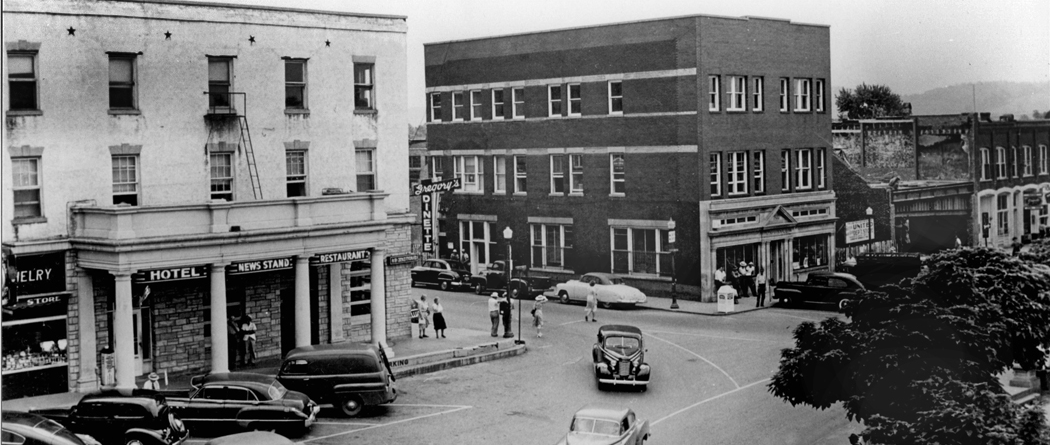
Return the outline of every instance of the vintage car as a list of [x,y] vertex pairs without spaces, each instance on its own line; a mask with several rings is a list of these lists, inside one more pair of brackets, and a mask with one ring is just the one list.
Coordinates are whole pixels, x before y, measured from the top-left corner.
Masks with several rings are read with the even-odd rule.
[[623,385],[636,387],[644,391],[649,385],[651,368],[644,360],[645,349],[641,330],[637,327],[625,325],[605,325],[600,327],[597,336],[597,341],[592,349],[595,376],[599,390],[611,385]]
[[288,390],[272,376],[243,372],[227,372],[195,377],[192,381],[195,386],[188,398],[168,396],[168,404],[187,423],[198,428],[205,427],[237,427],[245,429],[276,430],[286,433],[301,434],[313,424],[320,407],[304,394]]
[[276,379],[289,388],[302,392],[323,404],[331,404],[348,417],[353,417],[361,413],[364,407],[394,402],[398,395],[394,376],[383,348],[371,344],[342,343],[334,344],[300,346],[288,352],[281,364]]
[[613,274],[593,272],[582,275],[580,279],[557,284],[552,290],[543,293],[549,298],[556,298],[563,303],[568,303],[572,301],[586,301],[590,288],[590,284],[594,282],[597,293],[598,304],[605,309],[614,305],[621,306],[644,304],[647,300],[646,295],[636,288],[626,285],[621,278]]
[[163,395],[151,390],[127,389],[106,389],[85,395],[73,408],[57,408],[30,410],[30,414],[36,414],[58,422],[74,433],[89,436],[104,444],[120,443],[130,445],[178,445],[184,442],[189,435],[189,431],[181,420],[175,414]]
[[787,281],[778,282],[774,288],[774,297],[782,304],[787,306],[805,302],[827,303],[834,304],[841,311],[849,300],[855,298],[857,294],[865,290],[865,286],[853,275],[845,273],[820,271],[809,273],[805,282]]
[[294,445],[293,441],[281,435],[266,431],[250,431],[218,437],[207,441],[204,445]]
[[38,415],[15,411],[2,411],[2,444],[7,445],[86,445],[85,441],[55,421]]
[[569,431],[557,444],[562,445],[583,444],[594,445],[643,445],[650,436],[649,422],[637,418],[635,413],[629,408],[604,405],[588,405],[577,411],[573,417]]
[[471,275],[469,266],[455,260],[447,259],[427,259],[423,261],[422,265],[413,267],[410,272],[412,286],[421,285],[433,285],[437,286],[442,290],[449,290],[453,288],[468,288],[471,284]]

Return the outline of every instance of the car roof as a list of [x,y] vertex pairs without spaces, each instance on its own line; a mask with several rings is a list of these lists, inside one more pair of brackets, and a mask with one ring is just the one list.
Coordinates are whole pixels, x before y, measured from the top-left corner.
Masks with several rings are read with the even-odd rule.
[[8,411],[2,411],[2,423],[8,424],[9,423],[28,426],[32,427],[44,422],[46,418],[38,415],[25,412],[15,411]]
[[612,405],[598,404],[592,404],[584,406],[575,413],[575,417],[583,417],[614,420],[618,422],[626,416],[630,409],[628,408]]
[[237,433],[215,438],[207,441],[204,445],[292,445],[293,443],[290,439],[275,433],[264,431],[252,431],[248,432]]
[[205,375],[201,381],[201,384],[221,383],[226,383],[237,384],[263,390],[269,387],[276,379],[272,376],[263,374],[244,372],[228,372],[224,373],[214,373]]
[[628,325],[619,325],[611,324],[609,325],[604,325],[599,328],[599,332],[606,335],[614,333],[619,334],[628,334],[641,337],[642,333],[640,329],[636,327]]
[[374,345],[362,343],[340,343],[336,344],[311,345],[298,347],[287,353],[285,360],[308,357],[339,356],[349,354],[378,356],[377,350]]
[[110,389],[105,389],[87,394],[80,401],[118,400],[124,403],[137,403],[141,405],[145,405],[150,404],[147,402],[153,402],[157,404],[164,404],[166,400],[165,396],[153,390],[147,390],[134,388],[130,389],[126,388],[114,388]]

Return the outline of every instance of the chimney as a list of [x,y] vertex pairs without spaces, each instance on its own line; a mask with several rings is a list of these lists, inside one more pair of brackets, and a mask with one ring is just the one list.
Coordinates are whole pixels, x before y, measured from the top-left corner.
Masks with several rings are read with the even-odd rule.
[[1012,114],[1004,114],[1000,116],[1000,121],[1003,122],[1013,122],[1014,120],[1014,115]]
[[981,112],[983,113],[979,113],[979,121],[987,122],[991,122],[991,117],[990,119],[991,113],[989,112]]

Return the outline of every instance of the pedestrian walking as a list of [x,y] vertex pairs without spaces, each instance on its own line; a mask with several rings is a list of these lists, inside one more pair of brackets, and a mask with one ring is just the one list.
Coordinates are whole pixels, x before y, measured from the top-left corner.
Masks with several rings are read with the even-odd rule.
[[242,360],[242,364],[249,365],[254,365],[256,354],[255,346],[257,341],[256,332],[257,327],[250,316],[246,314],[242,317],[241,321],[240,330],[244,347]]
[[589,321],[596,322],[597,296],[597,290],[594,282],[591,282],[586,299],[586,304],[585,321]]
[[429,318],[430,310],[429,306],[426,302],[426,296],[422,295],[418,304],[419,308],[419,321],[418,325],[419,329],[419,338],[428,338],[425,332],[429,324]]
[[242,341],[242,335],[240,331],[240,327],[236,315],[229,315],[227,324],[228,342],[228,365],[231,370],[235,368],[235,365],[241,361],[238,357],[243,348]]
[[143,384],[142,389],[156,390],[160,390],[159,380],[159,376],[155,372],[151,372],[148,376],[148,378]]
[[533,316],[533,324],[536,329],[537,337],[543,338],[542,327],[544,321],[544,317],[542,309],[543,306],[548,300],[544,295],[537,296],[531,312]]
[[1014,256],[1018,256],[1020,252],[1022,247],[1022,243],[1018,241],[1018,237],[1014,237],[1013,236],[1011,245],[1012,249],[1012,255]]
[[756,275],[755,276],[755,282],[757,286],[757,298],[756,307],[763,307],[765,302],[767,291],[766,277],[764,272],[764,268],[759,267]]
[[439,297],[434,297],[433,303],[431,307],[431,311],[433,315],[433,319],[435,334],[435,338],[447,338],[444,334],[446,327],[446,322],[443,313],[443,308],[439,301]]
[[491,337],[497,337],[500,317],[500,305],[497,292],[492,292],[488,301],[488,307],[491,323]]
[[502,318],[504,326],[504,338],[513,338],[514,334],[511,327],[512,317],[512,305],[509,293],[505,293],[505,298],[500,299],[499,308]]
[[962,242],[958,235],[955,238],[955,249],[961,249],[963,245],[962,246]]
[[745,283],[750,294],[757,296],[756,281],[755,277],[756,273],[756,269],[753,261],[748,263],[745,269]]

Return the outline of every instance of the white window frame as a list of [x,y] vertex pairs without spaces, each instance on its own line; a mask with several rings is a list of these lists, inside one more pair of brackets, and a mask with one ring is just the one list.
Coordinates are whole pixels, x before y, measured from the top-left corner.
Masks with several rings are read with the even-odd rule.
[[470,112],[470,120],[473,121],[480,120],[483,118],[482,114],[483,105],[481,100],[482,96],[481,90],[469,90]]
[[1033,154],[1032,147],[1026,145],[1022,147],[1024,168],[1023,169],[1023,176],[1034,176]]
[[[527,194],[527,166],[526,157],[521,155],[516,155],[513,157],[514,169],[514,194]],[[523,168],[518,169],[519,166]]]
[[796,173],[796,190],[809,190],[813,188],[812,165],[812,149],[800,149],[796,151],[796,165],[795,169]]
[[825,167],[826,157],[826,149],[822,148],[816,149],[815,160],[816,168],[815,166],[816,183],[818,189],[824,189],[826,185],[825,179],[826,177]]
[[1013,177],[1016,178],[1020,177],[1020,159],[1017,147],[1013,146],[1011,148],[1013,171]]
[[583,154],[568,154],[569,168],[569,193],[575,195],[581,195],[584,193],[583,172]]
[[824,92],[825,88],[825,83],[824,79],[816,79],[815,82],[814,95],[815,93],[815,111],[822,114],[825,110],[825,96]]
[[[235,180],[235,173],[233,153],[227,152],[209,153],[209,163],[210,193],[211,199],[224,199],[215,195],[229,195],[229,201],[233,201],[236,199]],[[216,159],[222,159],[226,165],[216,165]],[[228,173],[219,169],[228,168]]]
[[711,197],[717,197],[722,196],[722,186],[721,182],[722,164],[722,153],[720,152],[710,153],[709,162],[709,183],[713,190],[711,190]]
[[111,155],[113,187],[114,203],[116,205],[117,197],[132,196],[134,197],[135,206],[140,205],[139,194],[140,187],[139,168],[139,155]]
[[780,78],[780,106],[779,111],[783,113],[789,112],[790,102],[790,92],[789,90],[790,82],[788,78]]
[[729,196],[747,195],[748,191],[748,178],[747,171],[748,157],[746,151],[728,152],[727,191]]
[[[130,80],[125,82],[119,81],[114,81],[112,77],[112,67],[110,67],[108,77],[109,82],[108,103],[109,110],[138,110],[139,103],[137,97],[137,92],[138,88],[137,79],[138,70],[137,63],[137,57],[133,54],[110,54],[108,63],[111,65],[116,61],[127,61],[130,66]],[[126,89],[131,90],[129,91],[131,106],[116,107],[112,106],[113,96],[112,90],[115,88]],[[305,101],[305,67],[304,69],[304,103]]]
[[[625,196],[626,188],[625,178],[626,166],[625,153],[611,153],[609,166],[610,170],[610,196]],[[620,161],[623,166],[623,171],[616,173],[616,159],[620,159]],[[617,191],[618,184],[623,191]]]
[[764,166],[765,158],[763,150],[757,150],[753,152],[752,161],[752,175],[753,181],[752,185],[754,193],[765,193],[765,170]]
[[1039,145],[1040,157],[1040,174],[1043,175],[1050,173],[1050,158],[1047,145]]
[[[298,196],[309,196],[307,185],[308,169],[307,150],[286,150],[286,185],[298,184],[302,184],[303,194]],[[300,165],[301,165],[301,171],[292,171]],[[301,158],[301,164],[295,162],[297,158]]]
[[[671,255],[669,243],[664,243],[669,231],[665,228],[648,227],[610,226],[610,269],[617,273],[632,276],[655,276],[670,275],[671,271],[662,270],[662,256]],[[635,251],[635,239],[639,232],[654,231],[654,251],[639,252]],[[655,272],[636,272],[637,262],[637,257],[642,253],[654,255]],[[616,271],[616,253],[627,253],[627,272]],[[616,249],[616,231],[626,231],[626,249]]]
[[[505,114],[505,90],[501,89],[491,89],[492,109],[492,119],[505,119],[506,115]],[[497,98],[497,93],[499,93],[498,101]]]
[[516,87],[512,89],[512,119],[525,119],[525,91],[524,87]]
[[728,76],[728,81],[727,102],[726,111],[746,111],[747,97],[747,78],[743,76]]
[[[574,244],[572,240],[566,240],[572,237],[573,231],[571,224],[547,224],[529,223],[530,243],[530,266],[534,268],[561,270],[566,270],[566,259]],[[556,246],[549,245],[548,229],[553,229],[557,235]],[[560,264],[548,262],[549,255],[552,251],[560,260]],[[540,233],[537,238],[537,229]],[[537,252],[540,257],[537,259]]]
[[998,236],[1008,236],[1010,232],[1009,229],[1010,223],[1009,219],[1010,211],[1009,207],[1010,197],[1008,193],[996,194],[997,233]]
[[791,163],[791,150],[787,149],[781,150],[781,171],[782,191],[787,192],[791,191],[791,171],[790,167]]
[[453,121],[464,121],[465,117],[464,102],[464,92],[458,91],[460,92],[452,92],[452,97]]
[[31,69],[31,76],[27,77],[21,77],[14,75],[9,71],[8,75],[9,93],[17,88],[10,88],[14,85],[32,84],[33,96],[33,107],[29,108],[16,108],[12,105],[13,95],[9,94],[9,110],[14,111],[35,111],[40,109],[39,96],[39,77],[37,59],[37,52],[28,52],[8,51],[8,66],[11,67],[11,58],[28,58]]
[[[18,157],[12,159],[12,172],[11,177],[15,199],[14,204],[14,219],[26,219],[43,217],[42,161],[41,157]],[[37,200],[17,200],[18,192],[32,191],[36,191]],[[19,212],[20,207],[29,208],[29,212]]]
[[[613,115],[623,115],[623,89],[622,81],[618,80],[614,81],[609,81],[607,86],[608,96],[608,114]],[[619,94],[615,95],[613,91],[613,85],[615,84],[619,86]]]
[[484,176],[483,161],[479,156],[471,155],[454,156],[454,177],[460,178],[462,184],[462,188],[457,190],[458,193],[484,193]]
[[[357,192],[363,192],[360,182],[362,177],[371,177],[372,189],[379,189],[376,154],[377,149],[369,147],[367,148],[355,148],[355,185],[358,189]],[[369,154],[367,163],[359,162],[358,154]]]
[[[571,83],[567,85],[568,101],[568,116],[582,116],[582,94],[581,85],[578,83]],[[575,88],[575,98],[573,92]]]
[[494,156],[494,165],[493,169],[494,173],[494,193],[506,194],[507,190],[506,182],[507,178],[506,169],[506,157],[502,156]]
[[[549,154],[550,188],[550,195],[564,195],[567,191],[567,183],[565,180],[565,175],[566,173],[564,168],[567,161],[567,155],[563,154]],[[561,159],[562,168],[559,172],[555,170],[555,159],[557,158]],[[557,179],[561,180],[562,187],[561,191],[556,190]]]
[[709,112],[718,112],[720,109],[720,97],[721,93],[720,88],[720,75],[709,75]]
[[811,111],[811,80],[807,78],[795,78],[795,92],[794,99],[795,97],[794,112],[807,112]]
[[441,111],[441,93],[430,93],[430,114],[431,122],[441,122],[442,118]]
[[439,156],[431,156],[428,160],[430,164],[430,179],[433,181],[441,181],[443,177],[443,157]]
[[752,77],[752,112],[762,112],[764,109],[764,78],[760,76]]
[[996,179],[1004,179],[1007,177],[1006,158],[1006,151],[1004,147],[998,146],[996,149],[996,158],[997,174]]
[[983,146],[980,150],[981,165],[980,174],[980,181],[987,181],[992,179],[991,176],[992,171],[991,164],[989,149]]
[[[554,118],[561,117],[563,112],[562,88],[563,88],[561,84],[547,85],[548,99],[548,117]],[[555,105],[557,105],[558,111],[557,115],[554,111]],[[557,95],[553,94],[555,89],[557,89]]]

